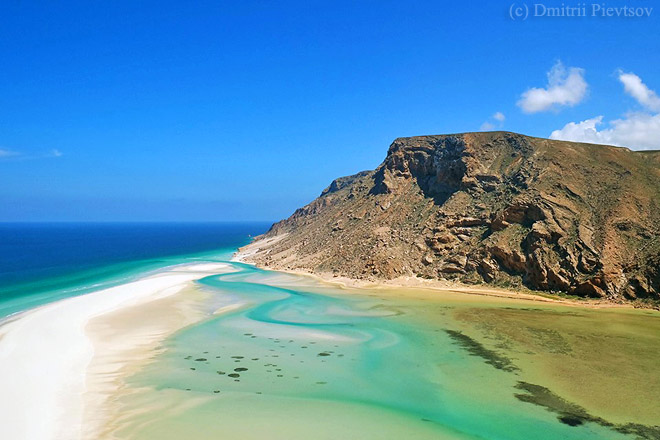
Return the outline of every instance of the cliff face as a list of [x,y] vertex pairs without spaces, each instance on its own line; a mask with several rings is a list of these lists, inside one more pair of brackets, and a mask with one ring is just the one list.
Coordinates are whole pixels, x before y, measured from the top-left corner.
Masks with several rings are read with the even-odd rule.
[[457,279],[466,282],[486,282],[506,286],[524,285],[534,289],[560,291],[582,296],[618,298],[660,298],[660,152],[635,152],[622,148],[540,139],[504,132],[399,138],[390,146],[386,159],[377,169],[335,180],[318,198],[277,224],[250,246],[257,252],[248,259],[265,266],[333,273],[354,278],[371,279],[414,275],[426,278]]

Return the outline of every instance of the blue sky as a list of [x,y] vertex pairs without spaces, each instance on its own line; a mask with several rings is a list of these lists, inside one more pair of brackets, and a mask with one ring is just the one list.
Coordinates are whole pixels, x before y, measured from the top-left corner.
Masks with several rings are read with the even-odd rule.
[[[649,0],[610,1],[608,7],[654,7],[645,17],[564,17],[528,16],[526,20],[510,18],[511,2],[352,1],[74,2],[35,2],[6,0],[0,6],[0,221],[141,220],[278,220],[318,195],[333,178],[378,166],[394,137],[498,129],[544,137],[553,136],[605,143],[627,143],[636,148],[660,148],[660,104],[654,90],[660,90],[660,4]],[[547,7],[561,6],[562,2],[544,2]]]

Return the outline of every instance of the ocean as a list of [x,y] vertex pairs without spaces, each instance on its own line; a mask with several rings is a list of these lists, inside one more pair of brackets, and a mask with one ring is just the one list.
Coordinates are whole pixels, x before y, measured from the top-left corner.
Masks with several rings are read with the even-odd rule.
[[189,262],[216,255],[226,259],[236,248],[249,242],[250,238],[266,231],[271,223],[259,222],[245,223],[0,223],[0,318],[46,303],[122,283],[167,266]]

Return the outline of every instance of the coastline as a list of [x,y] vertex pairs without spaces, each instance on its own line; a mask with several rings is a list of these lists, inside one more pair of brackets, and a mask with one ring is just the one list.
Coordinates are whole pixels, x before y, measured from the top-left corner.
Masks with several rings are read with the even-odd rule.
[[278,267],[270,267],[250,261],[250,257],[262,250],[255,244],[264,245],[272,244],[280,239],[285,235],[251,243],[239,249],[232,257],[232,261],[253,265],[259,269],[287,273],[295,275],[309,277],[319,282],[341,288],[366,289],[384,291],[396,289],[410,289],[419,291],[423,290],[431,293],[440,294],[444,292],[449,292],[491,297],[532,301],[587,308],[614,308],[633,309],[638,307],[631,303],[618,303],[597,299],[575,299],[556,296],[549,293],[509,289],[486,285],[470,285],[454,281],[426,279],[417,277],[401,277],[392,279],[372,280],[356,279],[329,273],[312,272],[311,270],[293,269]]
[[[204,290],[194,288],[193,281],[211,275],[232,271],[232,265],[225,263],[192,263],[164,268],[162,272],[125,284],[52,303],[20,314],[0,327],[0,373],[13,379],[2,391],[5,397],[0,402],[0,437],[15,439],[94,439],[111,438],[123,424],[118,399],[135,391],[126,385],[124,379],[140,369],[162,350],[160,343],[178,330],[197,321],[205,313],[200,306],[205,297]],[[510,300],[542,302],[546,304],[592,308],[632,308],[624,304],[598,304],[551,298],[497,288],[467,286],[456,283],[416,279],[397,279],[386,282],[375,282],[290,270],[271,269],[266,267],[268,271],[294,274],[350,294],[352,289],[366,289],[378,295],[428,299],[442,301],[459,294],[471,301],[506,302]],[[251,264],[239,250],[231,260]],[[220,308],[216,313],[228,311]]]
[[[133,316],[134,323],[142,319],[144,311],[140,306],[160,305],[171,311],[177,301],[166,301],[172,297],[185,293],[193,281],[214,274],[221,273],[231,267],[225,263],[201,263],[170,267],[164,271],[129,283],[48,304],[19,314],[0,326],[0,375],[13,380],[3,383],[3,398],[0,402],[0,437],[15,439],[64,439],[97,438],[94,428],[102,425],[103,414],[97,410],[101,408],[110,389],[115,389],[117,378],[124,372],[128,361],[125,357],[128,352],[142,354],[168,335],[192,319],[192,311],[180,309],[171,318],[153,325],[124,328],[121,314],[134,309],[140,312]],[[122,331],[133,332],[130,337],[120,338]],[[96,362],[100,353],[108,356],[102,362]],[[88,418],[95,419],[94,423],[86,424]]]

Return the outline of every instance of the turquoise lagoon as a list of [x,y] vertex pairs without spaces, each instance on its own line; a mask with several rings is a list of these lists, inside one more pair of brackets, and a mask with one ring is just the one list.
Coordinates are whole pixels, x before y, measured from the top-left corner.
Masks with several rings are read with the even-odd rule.
[[[641,431],[646,438],[655,438],[655,428],[635,424],[624,417],[620,424],[602,418],[597,408],[584,408],[555,394],[550,387],[560,389],[566,383],[535,372],[543,367],[518,356],[520,346],[489,342],[488,332],[466,336],[472,330],[488,326],[487,320],[475,323],[460,316],[481,309],[487,317],[491,311],[521,312],[524,319],[510,322],[512,327],[523,325],[529,317],[546,314],[551,322],[581,320],[612,320],[609,314],[566,307],[530,306],[531,302],[477,297],[449,292],[348,289],[321,283],[308,277],[265,271],[241,263],[232,263],[235,272],[200,279],[197,288],[205,292],[206,319],[171,336],[147,366],[127,380],[128,387],[135,390],[119,399],[122,416],[111,425],[110,431],[119,438],[146,439],[208,438],[275,439],[559,439],[602,439],[635,438]],[[559,356],[550,345],[546,353],[529,354],[530,347],[523,347],[527,354],[543,365],[546,357]],[[633,321],[651,319],[657,332],[658,316],[632,313]],[[571,345],[569,336],[561,341]]]

